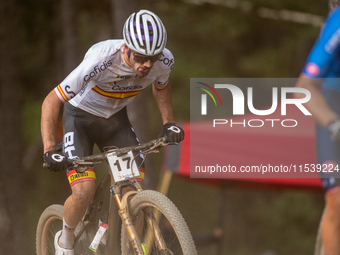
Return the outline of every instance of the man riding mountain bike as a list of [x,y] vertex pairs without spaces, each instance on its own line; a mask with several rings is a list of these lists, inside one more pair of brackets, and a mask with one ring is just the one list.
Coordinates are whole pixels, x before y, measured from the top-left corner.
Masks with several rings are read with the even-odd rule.
[[[329,6],[331,11],[311,52],[304,67],[296,86],[308,89],[311,93],[311,100],[305,104],[306,108],[311,112],[317,123],[316,129],[317,151],[317,159],[319,164],[333,165],[333,169],[340,166],[340,66],[340,0],[329,0]],[[325,252],[328,255],[340,255],[340,175],[336,170],[323,173],[321,173],[322,182],[326,192],[325,197],[326,204],[324,214],[321,223],[321,234]],[[295,97],[303,97],[299,93]]]
[[[163,128],[160,136],[166,136],[168,142],[179,142],[184,139],[184,131],[175,124],[169,78],[174,62],[171,52],[166,48],[167,34],[164,25],[157,15],[147,10],[140,10],[129,17],[125,23],[123,30],[123,40],[109,40],[97,43],[90,48],[85,55],[84,60],[56,87],[48,94],[42,105],[41,130],[44,147],[44,159],[51,171],[60,171],[65,170],[69,167],[66,159],[91,155],[95,143],[102,152],[105,147],[111,146],[122,147],[139,144],[137,138],[127,116],[126,107],[141,91],[151,84],[154,98],[161,115],[163,123]],[[63,212],[63,229],[55,235],[55,244],[56,254],[73,255],[74,235],[75,229],[85,212],[87,205],[94,195],[96,183],[96,177],[94,169],[88,169],[84,175],[77,175],[76,170],[68,170],[67,174],[72,192],[65,202]],[[63,120],[63,156],[56,151],[56,130],[60,108],[64,103]],[[137,179],[142,184],[144,177],[144,169],[140,169],[142,175]],[[140,155],[136,159],[138,165],[142,165],[142,159]],[[124,193],[130,188],[125,188]]]

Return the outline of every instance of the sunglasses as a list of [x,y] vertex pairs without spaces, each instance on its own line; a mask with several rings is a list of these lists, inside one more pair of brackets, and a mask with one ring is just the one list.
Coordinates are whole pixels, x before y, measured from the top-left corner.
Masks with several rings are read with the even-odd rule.
[[155,62],[160,58],[161,54],[160,54],[152,56],[147,56],[143,55],[133,52],[133,57],[134,61],[135,61],[142,64],[150,60],[152,64],[153,63]]

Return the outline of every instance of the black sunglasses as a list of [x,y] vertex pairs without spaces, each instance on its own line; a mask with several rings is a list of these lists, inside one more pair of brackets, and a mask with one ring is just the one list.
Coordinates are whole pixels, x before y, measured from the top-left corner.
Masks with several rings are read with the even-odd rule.
[[148,56],[142,55],[138,53],[133,52],[133,57],[134,61],[135,61],[142,64],[150,60],[152,64],[153,63],[155,62],[160,58],[161,54],[160,54],[152,56]]

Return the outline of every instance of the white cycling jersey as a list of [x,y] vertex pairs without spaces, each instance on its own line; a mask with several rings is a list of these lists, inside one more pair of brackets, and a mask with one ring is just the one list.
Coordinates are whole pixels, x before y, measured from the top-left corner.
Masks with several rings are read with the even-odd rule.
[[157,87],[161,89],[167,86],[170,73],[174,65],[174,59],[172,53],[165,48],[159,60],[155,62],[152,68],[147,76],[143,77],[138,76],[133,70],[124,56],[124,40],[107,40],[94,45],[86,52],[84,60],[54,89],[58,96],[63,102],[68,102],[72,105],[99,117],[108,118],[120,110],[132,101],[136,95],[149,85],[154,82]]

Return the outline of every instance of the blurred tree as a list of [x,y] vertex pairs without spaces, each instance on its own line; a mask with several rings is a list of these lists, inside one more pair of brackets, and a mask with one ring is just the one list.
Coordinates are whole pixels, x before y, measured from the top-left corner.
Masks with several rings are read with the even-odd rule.
[[19,19],[17,2],[13,0],[0,1],[0,56],[0,106],[1,110],[0,115],[1,122],[0,129],[0,194],[0,219],[0,246],[3,254],[26,254],[28,245],[27,244],[26,213],[24,178],[22,163],[22,153],[23,149],[21,119],[21,108],[22,102],[20,76],[20,52]]
[[[61,10],[59,15],[55,15],[58,17],[51,18],[51,22],[50,26],[57,30],[61,30],[61,37],[56,38],[57,43],[53,43],[48,47],[51,47],[49,54],[45,54],[54,56],[55,60],[48,64],[52,69],[57,70],[50,75],[49,78],[53,75],[52,80],[55,82],[46,84],[42,84],[42,90],[46,90],[45,97],[56,83],[61,81],[77,66],[80,61],[79,46],[78,40],[77,25],[76,5],[74,0],[62,0],[58,2],[59,9]],[[23,161],[26,172],[30,170],[34,164],[35,159],[41,155],[43,149],[40,134],[34,141],[30,143],[25,153]],[[62,126],[59,122],[57,138],[57,142],[62,142]],[[60,19],[60,23],[55,21]],[[56,23],[61,24],[56,27]],[[62,110],[60,116],[62,118]]]
[[123,35],[122,33],[123,29],[123,26],[128,17],[134,12],[138,11],[138,9],[137,0],[132,0],[127,3],[123,1],[117,0],[111,0],[112,14],[112,20],[114,25],[113,38],[118,39],[122,39]]
[[63,74],[65,78],[79,63],[79,48],[78,41],[77,24],[76,19],[77,19],[75,7],[75,0],[61,0],[61,13],[60,11],[61,19],[62,41],[62,50],[63,54],[62,55],[63,59],[62,64],[63,62]]

